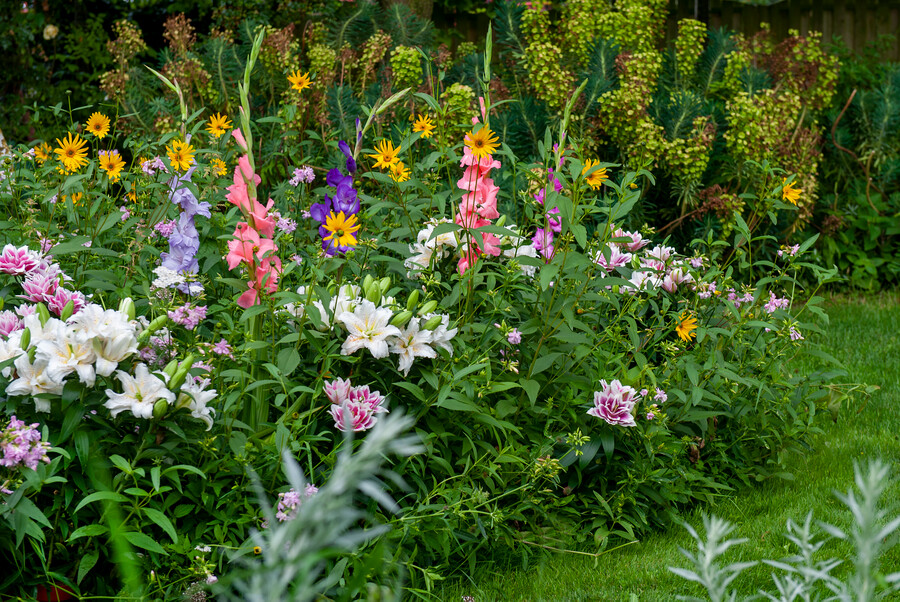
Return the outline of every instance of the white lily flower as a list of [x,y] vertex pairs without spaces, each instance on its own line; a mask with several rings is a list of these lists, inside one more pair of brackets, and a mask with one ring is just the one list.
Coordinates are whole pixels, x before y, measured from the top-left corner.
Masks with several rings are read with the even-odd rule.
[[420,330],[418,318],[412,318],[402,332],[397,336],[390,339],[389,346],[391,352],[399,355],[399,369],[406,377],[416,357],[435,358],[437,354],[430,344],[433,339],[433,332],[425,330]]
[[8,384],[6,391],[6,395],[25,396],[32,396],[35,404],[35,410],[43,412],[50,412],[51,406],[48,400],[33,397],[36,395],[45,394],[61,395],[63,391],[63,383],[52,379],[47,371],[48,363],[45,359],[36,358],[34,363],[30,362],[28,356],[23,354],[17,357],[14,363],[16,370],[17,378]]
[[363,300],[357,304],[354,312],[345,311],[335,318],[347,328],[349,335],[342,345],[341,350],[342,355],[350,355],[362,348],[368,348],[374,358],[383,358],[389,355],[389,347],[386,339],[391,336],[400,336],[400,330],[389,323],[393,315],[390,309],[376,306],[368,300]]
[[[451,357],[453,354],[453,348],[450,342],[458,332],[457,328],[448,329],[450,318],[445,314],[441,314],[441,323],[431,332],[432,340],[431,342],[433,346],[442,348],[448,352]],[[439,314],[430,313],[422,317],[423,323],[428,321],[432,317]]]
[[[25,353],[21,348],[22,330],[12,332],[7,340],[0,339],[0,363],[17,357]],[[14,366],[10,365],[0,370],[0,374],[5,378],[10,378]]]
[[[139,363],[135,368],[135,376],[120,370],[115,373],[124,388],[123,393],[116,393],[109,389],[106,390],[106,394],[109,398],[104,404],[114,418],[124,410],[130,410],[135,417],[148,419],[152,417],[154,404],[161,399],[165,399],[169,405],[174,404],[175,396],[166,386],[166,381],[150,373],[145,364]],[[166,379],[168,377],[163,373],[159,373]]]
[[62,339],[52,340],[42,340],[37,345],[35,357],[45,359],[48,363],[47,371],[52,379],[62,382],[71,372],[77,372],[80,382],[89,387],[93,387],[95,380],[95,373],[94,364],[96,357],[92,345],[75,334],[71,329],[67,329],[66,335]]
[[217,391],[214,389],[206,389],[210,382],[210,379],[203,379],[196,383],[193,378],[189,377],[182,386],[176,404],[176,409],[186,408],[190,409],[192,417],[199,419],[207,424],[207,431],[211,429],[213,425],[213,417],[215,410],[207,405],[211,401],[217,397]]

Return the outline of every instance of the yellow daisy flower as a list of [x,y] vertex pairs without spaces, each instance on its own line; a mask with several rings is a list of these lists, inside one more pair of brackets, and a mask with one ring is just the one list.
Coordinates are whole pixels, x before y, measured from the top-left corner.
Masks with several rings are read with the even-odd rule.
[[[604,167],[596,170],[588,176],[585,181],[594,190],[599,189],[604,181],[608,179],[607,171]],[[590,169],[599,164],[599,160],[587,159],[583,167],[581,174],[583,175],[587,173]]]
[[71,131],[64,140],[56,139],[59,147],[53,150],[58,160],[62,163],[67,172],[73,172],[88,163],[86,156],[88,150],[84,147],[88,143],[77,134],[73,137]]
[[793,203],[791,204],[797,205],[800,196],[803,190],[794,187],[795,183],[794,181],[787,185],[787,178],[783,178],[783,187],[782,189],[783,201]]
[[685,342],[689,342],[697,335],[693,332],[697,327],[697,319],[690,312],[684,311],[679,315],[679,322],[676,327],[676,331],[679,337]]
[[342,246],[357,246],[357,240],[355,234],[360,228],[355,214],[345,218],[343,210],[336,215],[332,210],[326,218],[324,226],[331,234],[323,238],[326,241],[333,241],[333,245],[337,247]]
[[413,126],[413,132],[422,132],[422,138],[428,138],[432,136],[435,126],[428,115],[419,115]]
[[110,127],[110,121],[108,117],[98,112],[96,112],[91,115],[86,123],[86,127],[88,131],[99,139],[103,139],[109,131]]
[[227,167],[224,161],[218,158],[213,158],[210,162],[210,166],[212,169],[212,173],[219,176],[225,176],[228,172]]
[[42,165],[51,156],[52,148],[48,143],[44,142],[44,143],[34,147],[35,157]]
[[465,144],[470,150],[473,156],[479,160],[493,154],[499,146],[499,140],[490,129],[486,127],[482,127],[478,132],[471,132],[467,134],[464,139]]
[[292,85],[291,87],[298,92],[301,92],[311,86],[311,81],[309,77],[310,73],[302,74],[297,70],[288,76],[288,80]]
[[216,138],[222,137],[232,125],[226,116],[216,113],[210,117],[209,121],[206,128],[209,133]]
[[99,169],[108,173],[110,181],[114,182],[118,180],[121,172],[125,165],[124,161],[117,150],[109,151],[99,151]]
[[395,164],[399,161],[398,155],[400,148],[395,148],[390,140],[381,140],[375,148],[377,154],[369,154],[367,156],[376,160],[375,167],[386,169],[390,169]]
[[184,171],[188,170],[193,162],[193,155],[194,151],[193,147],[178,140],[173,140],[172,145],[166,147],[167,154],[169,158],[173,168]]
[[410,170],[406,168],[402,161],[398,161],[398,162],[390,166],[390,175],[392,179],[396,182],[403,182],[408,180],[410,175]]

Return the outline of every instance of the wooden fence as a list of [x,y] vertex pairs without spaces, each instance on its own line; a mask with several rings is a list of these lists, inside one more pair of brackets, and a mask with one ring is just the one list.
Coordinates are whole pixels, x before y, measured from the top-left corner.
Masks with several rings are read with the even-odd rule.
[[822,31],[825,42],[839,36],[849,48],[859,52],[870,42],[885,34],[895,36],[884,58],[891,61],[900,61],[900,0],[826,0],[822,1],[804,0],[786,0],[767,6],[754,6],[730,0],[670,0],[670,14],[668,24],[668,34],[671,39],[677,31],[677,21],[683,18],[699,18],[713,28],[723,27],[749,35],[758,32],[762,22],[769,22],[776,42],[788,36],[788,29],[797,29],[802,35],[812,31]]

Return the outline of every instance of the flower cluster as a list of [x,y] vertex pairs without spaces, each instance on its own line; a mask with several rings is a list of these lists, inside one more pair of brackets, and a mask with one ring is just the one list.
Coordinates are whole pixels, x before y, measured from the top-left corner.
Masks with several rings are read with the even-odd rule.
[[614,380],[608,384],[605,380],[600,380],[602,390],[594,393],[594,407],[588,410],[588,414],[602,419],[614,426],[636,426],[633,415],[633,411],[638,399],[638,392],[632,387],[621,384],[619,380]]
[[195,167],[191,167],[183,176],[174,175],[170,183],[170,200],[181,209],[180,217],[173,223],[169,222],[158,224],[157,231],[168,237],[169,251],[161,253],[161,267],[181,275],[190,282],[180,282],[177,286],[181,292],[192,295],[198,295],[203,289],[202,285],[194,280],[198,271],[197,253],[200,247],[200,239],[195,222],[195,216],[211,217],[209,202],[200,202],[185,184],[190,181]]
[[183,326],[188,330],[193,330],[202,320],[206,318],[207,310],[207,306],[193,306],[189,303],[168,312],[168,317],[174,322]]
[[292,488],[286,492],[279,493],[276,510],[276,519],[280,522],[285,522],[291,520],[296,517],[297,511],[304,500],[310,498],[318,492],[318,488],[311,484],[307,484],[302,493],[297,491]]
[[[66,306],[71,302],[73,314],[85,307],[85,298],[82,293],[64,288],[61,283],[69,279],[61,270],[57,264],[51,262],[26,246],[18,247],[7,244],[0,253],[0,273],[22,277],[21,286],[24,293],[19,298],[34,303],[43,303],[58,316],[62,314]],[[8,334],[10,325],[14,322],[12,313],[8,310],[0,313],[0,334]],[[33,311],[25,307],[18,311]]]
[[21,465],[33,470],[37,468],[39,462],[49,463],[47,452],[50,446],[49,442],[41,441],[42,436],[37,423],[27,425],[24,421],[18,420],[14,414],[9,423],[0,433],[0,466],[8,468],[14,468]]
[[435,235],[435,228],[441,224],[452,224],[453,222],[447,219],[429,220],[423,229],[417,233],[417,242],[408,246],[412,256],[406,259],[404,263],[409,272],[410,278],[418,275],[424,270],[432,266],[432,261],[441,259],[451,254],[453,249],[458,248],[458,242],[455,233],[451,231],[439,232]]
[[259,293],[263,290],[271,294],[277,290],[277,282],[282,270],[281,260],[276,254],[278,248],[274,241],[275,219],[270,213],[275,201],[270,200],[265,207],[257,199],[257,186],[262,179],[254,173],[247,150],[247,144],[240,130],[236,129],[231,133],[245,152],[240,158],[234,172],[233,185],[228,187],[227,200],[239,207],[246,221],[239,222],[234,233],[234,239],[228,242],[228,252],[225,258],[229,269],[234,269],[240,265],[244,264],[249,274],[248,290],[240,295],[237,303],[242,307],[247,308],[257,304]]
[[456,217],[456,223],[463,228],[464,240],[457,270],[461,274],[472,267],[482,253],[496,257],[501,253],[498,236],[485,232],[479,232],[484,245],[477,244],[471,231],[489,225],[491,220],[499,217],[497,206],[497,196],[499,189],[488,176],[491,170],[501,168],[501,163],[493,158],[492,153],[497,149],[498,139],[485,124],[479,130],[468,133],[465,138],[464,154],[460,164],[466,168],[463,176],[457,183],[458,188],[464,191]]
[[387,413],[386,400],[379,391],[372,391],[368,385],[358,386],[352,386],[350,379],[337,379],[325,384],[325,393],[331,404],[330,411],[335,423],[335,428],[343,432],[349,430],[356,432],[365,431],[373,427],[377,420],[377,414]]
[[[457,328],[451,328],[449,315],[432,313],[437,303],[433,301],[425,304],[419,311],[419,315],[414,317],[411,309],[397,313],[391,308],[396,304],[392,298],[382,298],[377,280],[362,288],[355,285],[343,285],[331,299],[327,312],[322,301],[316,300],[311,304],[315,309],[325,330],[337,325],[343,327],[348,335],[341,347],[341,355],[351,355],[362,349],[368,349],[374,358],[382,359],[394,354],[398,356],[398,369],[407,375],[416,357],[437,358],[437,349],[442,348],[452,356],[453,350],[451,342],[457,332]],[[304,308],[289,303],[285,308],[298,317],[304,315]],[[304,286],[296,292],[305,296],[308,292]]]
[[310,208],[310,216],[320,224],[319,233],[322,238],[322,248],[329,257],[339,253],[345,253],[357,245],[357,232],[360,228],[356,215],[360,209],[360,201],[353,185],[353,174],[356,170],[356,165],[346,141],[340,141],[339,147],[346,157],[346,165],[349,175],[344,176],[338,168],[330,170],[326,177],[326,184],[335,189],[334,195],[330,196],[326,194],[322,203],[314,203]]

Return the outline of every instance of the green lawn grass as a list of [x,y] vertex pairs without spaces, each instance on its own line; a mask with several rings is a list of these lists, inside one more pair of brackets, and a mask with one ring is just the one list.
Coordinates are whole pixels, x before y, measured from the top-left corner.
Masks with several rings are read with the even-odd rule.
[[[845,491],[853,484],[853,462],[880,457],[891,464],[895,476],[900,478],[900,297],[895,293],[869,297],[843,296],[832,299],[828,305],[831,322],[823,338],[825,349],[842,362],[849,375],[844,381],[872,384],[882,387],[866,402],[862,395],[844,404],[836,424],[826,417],[825,434],[814,441],[814,449],[806,456],[792,458],[788,469],[796,476],[794,481],[773,480],[730,496],[714,507],[699,508],[685,518],[700,531],[702,512],[713,513],[738,525],[732,537],[746,538],[750,541],[728,553],[727,562],[781,558],[788,553],[785,524],[789,517],[800,523],[811,509],[816,519],[847,527],[850,523],[849,513],[833,494],[834,490]],[[701,595],[703,591],[668,571],[667,566],[688,566],[677,548],[694,546],[685,529],[675,526],[666,532],[650,534],[643,541],[609,553],[597,559],[571,554],[548,555],[525,571],[495,565],[462,581],[446,583],[435,592],[440,600],[459,601],[464,596],[472,596],[476,602],[530,600],[674,601],[679,594]],[[771,589],[771,567],[758,565],[738,578],[737,587],[744,594],[756,593],[761,587]],[[900,486],[896,481],[883,498],[895,515],[900,514]],[[885,572],[900,570],[900,545],[881,558]],[[826,557],[846,558],[848,549],[831,542],[819,553]],[[798,369],[812,369],[812,365],[800,365]]]

